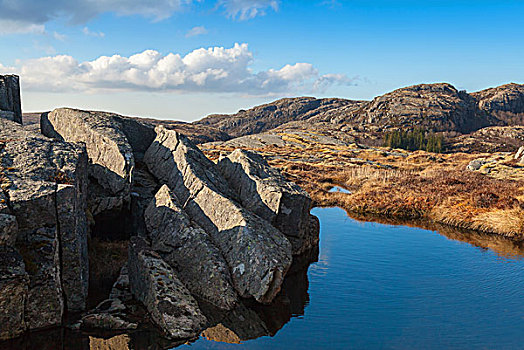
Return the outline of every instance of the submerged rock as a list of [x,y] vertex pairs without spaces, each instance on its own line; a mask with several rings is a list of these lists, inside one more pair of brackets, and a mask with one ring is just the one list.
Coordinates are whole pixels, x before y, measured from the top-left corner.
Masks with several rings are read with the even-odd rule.
[[130,242],[129,253],[129,278],[131,291],[136,298],[144,304],[154,322],[171,338],[190,338],[198,335],[205,325],[206,319],[200,310],[195,300],[186,288],[176,277],[170,266],[155,252],[151,249],[143,238],[133,237]]
[[19,77],[15,75],[0,75],[0,118],[6,119],[22,124],[22,116],[20,96],[20,92]]
[[310,223],[309,213],[311,208],[312,202],[308,194],[296,184],[285,179],[278,170],[269,166],[261,156],[253,152],[237,149],[226,157],[219,160],[218,165],[219,172],[224,176],[244,207],[271,223],[288,237],[293,246],[293,254],[301,253],[304,244],[303,239]]
[[144,160],[152,174],[169,186],[193,220],[203,227],[220,249],[231,270],[234,286],[242,297],[254,297],[258,302],[269,303],[279,291],[283,279],[292,261],[291,245],[284,235],[266,221],[248,211],[235,201],[226,181],[218,172],[215,165],[195,146],[184,136],[162,127],[157,127],[157,137],[146,153]]
[[0,340],[8,339],[18,336],[26,330],[24,305],[27,299],[28,283],[28,278],[22,257],[14,248],[0,245],[0,336]]
[[230,309],[234,306],[238,299],[232,284],[231,278],[227,264],[223,257],[206,232],[195,224],[190,222],[189,218],[167,186],[163,185],[157,193],[145,212],[145,219],[153,249],[161,254],[164,259],[176,272],[177,276],[193,294],[222,309]]

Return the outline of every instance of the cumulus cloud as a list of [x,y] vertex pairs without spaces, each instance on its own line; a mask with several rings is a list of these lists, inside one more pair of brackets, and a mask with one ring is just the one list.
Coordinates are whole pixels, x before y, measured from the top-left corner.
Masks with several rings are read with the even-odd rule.
[[197,26],[195,27],[194,27],[187,32],[185,36],[188,38],[191,37],[202,35],[204,35],[208,33],[208,30],[203,26]]
[[242,20],[246,20],[251,19],[255,17],[265,15],[267,10],[270,9],[277,11],[279,7],[279,1],[275,0],[219,0],[218,4],[225,9],[227,16],[234,19]]
[[317,69],[308,63],[288,64],[281,68],[255,72],[250,68],[253,62],[253,55],[246,44],[235,44],[232,48],[216,47],[197,49],[183,56],[179,54],[171,53],[164,55],[151,49],[128,57],[117,55],[100,57],[91,61],[80,62],[70,56],[62,55],[45,57],[18,62],[17,67],[9,67],[10,71],[20,74],[25,89],[39,91],[53,91],[57,92],[68,91],[95,92],[116,90],[123,91],[168,91],[191,92],[226,92],[253,95],[266,95],[304,91],[313,91],[320,87],[325,88],[334,84],[351,84],[352,80],[341,74],[320,75]]

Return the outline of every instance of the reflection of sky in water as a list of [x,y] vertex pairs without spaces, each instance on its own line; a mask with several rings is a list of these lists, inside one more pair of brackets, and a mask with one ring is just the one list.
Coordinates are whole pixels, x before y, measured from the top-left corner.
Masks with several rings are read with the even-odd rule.
[[190,346],[196,349],[327,349],[440,349],[444,348],[471,349],[522,349],[524,338],[524,260],[502,258],[492,251],[479,248],[463,242],[449,239],[435,232],[410,227],[358,222],[348,218],[343,210],[336,208],[317,208],[312,211],[321,219],[321,252],[319,261],[309,268],[309,292],[310,300],[303,317],[291,319],[274,337],[264,337],[237,345],[200,340]]
[[351,194],[351,191],[348,190],[338,186],[336,186],[332,187],[329,191],[330,192],[338,192],[342,193]]

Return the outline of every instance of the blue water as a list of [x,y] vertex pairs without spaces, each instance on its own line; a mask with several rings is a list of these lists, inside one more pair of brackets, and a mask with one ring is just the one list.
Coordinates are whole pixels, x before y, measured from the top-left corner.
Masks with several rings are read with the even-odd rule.
[[524,349],[524,260],[518,257],[504,258],[492,251],[447,238],[435,232],[415,228],[358,222],[347,217],[343,210],[336,208],[317,208],[312,211],[321,221],[321,237],[319,261],[310,265],[307,275],[309,286],[304,311],[294,315],[276,334],[246,341],[239,345],[201,339],[190,345],[183,345],[183,349]]

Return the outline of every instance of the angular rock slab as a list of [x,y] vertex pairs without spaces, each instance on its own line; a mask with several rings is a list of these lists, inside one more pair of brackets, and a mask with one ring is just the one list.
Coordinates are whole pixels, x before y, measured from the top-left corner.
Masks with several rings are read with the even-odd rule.
[[85,143],[89,160],[89,175],[94,178],[101,188],[95,186],[91,192],[92,197],[90,206],[94,215],[106,210],[122,205],[124,201],[128,201],[132,179],[132,173],[135,163],[132,149],[124,133],[120,128],[120,124],[113,119],[111,114],[100,112],[91,112],[65,108],[60,108],[41,115],[41,128],[44,135],[69,142],[80,142]]
[[129,279],[131,291],[136,298],[144,304],[154,322],[171,338],[189,338],[197,336],[204,327],[207,321],[205,317],[201,312],[196,301],[185,287],[176,277],[170,266],[155,252],[151,249],[143,238],[133,237],[130,242],[128,267],[129,271]]
[[[13,122],[0,119],[0,167],[2,194],[0,201],[0,212],[16,217],[18,232],[9,234],[8,242],[16,241],[15,245],[19,247],[23,257],[38,253],[25,249],[36,240],[41,239],[43,231],[54,231],[45,235],[49,241],[44,245],[56,247],[62,260],[57,261],[61,283],[66,296],[68,309],[72,311],[84,310],[87,297],[88,277],[86,199],[87,189],[87,155],[84,147],[50,139],[26,130],[21,126]],[[44,306],[47,302],[44,297],[35,292],[35,299],[30,302]]]
[[6,119],[22,124],[22,116],[20,96],[20,92],[19,77],[15,75],[0,75],[0,118]]
[[205,230],[220,249],[230,268],[235,288],[242,297],[253,297],[258,301],[264,303],[270,302],[279,291],[283,279],[291,263],[292,258],[291,245],[283,234],[266,221],[243,208],[235,201],[231,199],[233,196],[226,181],[218,172],[215,165],[195,146],[185,136],[161,127],[156,127],[157,137],[145,154],[144,160],[152,174],[168,186],[175,194],[189,216]]
[[308,194],[296,184],[285,179],[279,171],[269,166],[263,157],[253,152],[237,149],[219,161],[217,165],[220,172],[226,179],[244,207],[271,223],[289,238],[293,246],[293,254],[299,253],[303,244],[302,240],[309,226],[309,218],[312,201]]
[[14,248],[6,246],[0,246],[0,340],[12,338],[18,336],[26,330],[26,326],[24,318],[25,311],[24,306],[27,299],[28,283],[28,278],[22,257]]
[[232,309],[238,300],[231,278],[228,266],[221,253],[204,230],[191,222],[189,218],[167,186],[163,185],[157,193],[145,212],[145,219],[153,249],[161,254],[164,259],[175,271],[177,276],[193,294],[222,309]]

